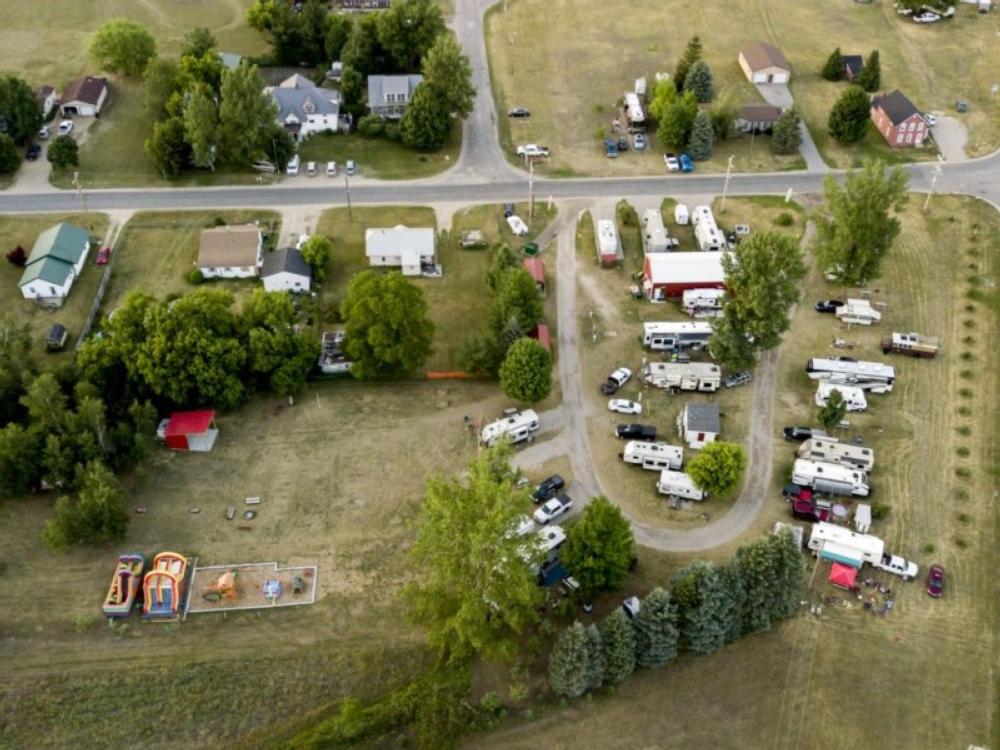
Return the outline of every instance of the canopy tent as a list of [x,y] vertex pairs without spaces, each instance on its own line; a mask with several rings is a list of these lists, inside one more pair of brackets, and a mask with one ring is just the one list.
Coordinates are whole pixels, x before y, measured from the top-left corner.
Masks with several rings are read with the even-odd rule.
[[828,581],[834,585],[846,589],[850,589],[854,587],[858,570],[842,563],[832,563]]

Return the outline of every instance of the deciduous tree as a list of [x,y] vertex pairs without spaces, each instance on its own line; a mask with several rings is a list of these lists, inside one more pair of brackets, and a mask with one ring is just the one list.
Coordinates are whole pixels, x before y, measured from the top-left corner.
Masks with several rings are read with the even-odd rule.
[[[0,315],[0,426],[13,421],[20,421],[27,412],[19,400],[37,369],[36,363],[31,355],[32,341],[29,324],[18,320],[11,312]],[[7,254],[8,258],[19,249],[24,256],[24,249],[19,247]]]
[[329,237],[321,235],[312,235],[302,246],[300,251],[304,260],[310,265],[313,280],[320,283],[325,279],[327,262],[333,251],[333,244]]
[[441,33],[423,58],[422,65],[424,81],[439,90],[450,111],[462,118],[467,117],[471,112],[476,91],[471,82],[471,68],[468,57],[464,55],[454,36],[447,33]]
[[688,148],[688,152],[693,160],[706,160],[711,158],[714,142],[714,130],[710,113],[706,110],[699,110],[693,121]]
[[[491,329],[503,339],[505,330],[509,328],[512,320],[521,336],[526,335],[541,321],[544,314],[544,304],[535,280],[527,270],[519,266],[504,270],[493,304],[487,314]],[[507,347],[514,342],[508,340]]]
[[672,102],[666,105],[659,123],[657,131],[657,138],[663,143],[679,149],[684,148],[688,142],[693,124],[699,110],[697,102],[692,92],[686,92]]
[[724,586],[714,566],[709,562],[695,561],[685,566],[675,573],[670,582],[671,598],[677,610],[680,648],[698,654],[708,654],[718,650],[725,644],[726,630],[724,618],[724,601],[726,594]]
[[566,541],[560,554],[566,568],[579,583],[584,596],[589,597],[599,592],[619,590],[623,585],[631,563],[633,552],[633,536],[630,524],[618,507],[604,496],[597,496],[589,503],[578,521],[568,528]]
[[661,588],[655,588],[641,602],[640,610],[634,621],[635,629],[637,665],[644,667],[659,667],[665,665],[674,659],[677,653],[678,631],[677,627],[676,610],[667,591]]
[[508,397],[521,402],[533,403],[545,399],[551,391],[552,377],[552,359],[550,353],[535,339],[523,337],[514,342],[509,348],[499,370],[501,388]]
[[8,135],[18,144],[22,145],[32,138],[41,126],[44,113],[40,111],[33,91],[25,81],[15,76],[0,76],[0,116],[5,121]]
[[226,161],[239,165],[249,165],[258,153],[268,153],[272,150],[270,140],[276,120],[276,107],[271,98],[264,94],[256,66],[243,62],[235,69],[223,71],[219,115],[221,152]]
[[603,622],[600,627],[601,639],[604,652],[604,683],[613,686],[623,683],[634,671],[636,664],[635,630],[622,609],[617,606]]
[[440,8],[433,0],[395,0],[389,9],[380,14],[377,25],[379,43],[390,55],[397,71],[408,72],[417,70],[421,60],[441,34],[445,34],[446,28]]
[[714,78],[710,67],[704,60],[697,60],[689,69],[683,83],[683,90],[692,92],[699,103],[708,103],[714,96]]
[[696,35],[690,38],[683,54],[676,66],[674,76],[674,85],[679,92],[683,89],[688,73],[695,63],[702,59],[702,46],[699,36]]
[[575,622],[560,632],[550,656],[548,669],[550,686],[555,694],[568,698],[576,698],[584,694],[588,688],[588,665],[589,647],[586,629],[580,622]]
[[677,88],[669,78],[665,78],[656,82],[654,85],[648,108],[648,110],[653,119],[658,121],[662,120],[668,106],[678,99],[678,95]]
[[319,355],[319,348],[315,340],[295,331],[296,314],[290,295],[270,293],[258,288],[244,304],[242,322],[248,332],[248,363],[250,373],[258,379],[258,387],[283,395],[295,394],[301,390]]
[[347,14],[329,14],[325,39],[325,50],[328,61],[342,61],[341,53],[352,30],[353,26],[352,16]]
[[858,80],[858,84],[867,92],[872,93],[877,92],[881,85],[881,73],[879,55],[879,50],[873,50],[866,61],[860,74]]
[[12,174],[17,171],[21,163],[21,152],[11,137],[4,133],[0,133],[0,174]]
[[442,147],[448,139],[452,126],[451,109],[444,93],[426,82],[422,82],[417,86],[412,99],[400,122],[400,133],[403,143],[409,147],[424,150],[434,150]]
[[165,112],[167,104],[171,97],[179,89],[179,70],[177,61],[169,58],[156,58],[148,64],[144,73],[144,79],[143,92],[145,109],[158,118]]
[[747,464],[746,454],[738,443],[715,441],[703,447],[693,459],[687,464],[686,471],[697,486],[710,495],[723,495],[738,486]]
[[145,142],[144,146],[146,153],[155,169],[166,179],[175,177],[190,163],[191,149],[186,140],[185,126],[181,117],[171,116],[154,124],[152,134]]
[[802,142],[801,126],[801,119],[794,105],[783,112],[775,124],[772,133],[771,146],[773,153],[781,155],[793,154],[798,152]]
[[845,74],[841,50],[838,46],[830,55],[827,59],[821,71],[821,76],[828,81],[838,81],[842,80]]
[[42,443],[41,434],[38,430],[26,428],[20,424],[11,422],[0,429],[0,497],[14,497],[26,494],[37,488],[41,478],[41,466],[39,455]]
[[487,269],[485,273],[484,280],[488,288],[494,293],[498,292],[504,274],[508,268],[518,267],[520,263],[516,255],[505,242],[499,242],[491,246]]
[[127,76],[138,76],[142,74],[151,60],[156,57],[156,42],[151,33],[141,24],[125,18],[118,18],[109,21],[99,28],[91,43],[91,55],[102,68],[111,72],[121,73]]
[[199,58],[215,50],[217,45],[217,40],[209,29],[202,27],[196,27],[188,32],[185,36],[182,44],[181,55]]
[[93,462],[88,464],[82,475],[78,500],[75,504],[65,495],[57,500],[54,518],[48,522],[43,533],[43,539],[49,547],[57,550],[73,544],[102,544],[123,539],[129,526],[129,515],[125,505],[124,493],[113,473],[101,462]]
[[62,135],[54,139],[50,144],[47,153],[47,160],[57,169],[65,169],[79,166],[79,151],[77,141],[68,135]]
[[831,110],[828,120],[828,129],[830,136],[843,143],[855,143],[863,137],[869,120],[870,104],[868,95],[859,85],[850,85],[841,95]]

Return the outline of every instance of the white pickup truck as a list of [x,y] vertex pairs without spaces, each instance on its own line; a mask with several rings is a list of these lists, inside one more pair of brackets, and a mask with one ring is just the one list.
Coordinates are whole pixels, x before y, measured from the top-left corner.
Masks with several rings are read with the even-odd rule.
[[913,580],[918,574],[919,570],[918,565],[899,556],[886,553],[882,555],[881,562],[876,563],[874,567],[884,570],[899,576],[905,581]]
[[548,147],[535,144],[526,144],[517,146],[516,151],[517,156],[525,158],[549,157],[549,151]]

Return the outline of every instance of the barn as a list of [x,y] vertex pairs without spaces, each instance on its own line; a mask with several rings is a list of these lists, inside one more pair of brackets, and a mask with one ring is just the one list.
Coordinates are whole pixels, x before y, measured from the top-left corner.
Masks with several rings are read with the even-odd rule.
[[724,275],[721,252],[674,252],[670,253],[651,253],[646,255],[643,266],[643,291],[646,297],[652,301],[662,301],[671,297],[680,297],[686,289],[724,289]]
[[164,439],[167,447],[175,450],[199,452],[209,452],[213,448],[218,432],[214,422],[215,412],[210,410],[200,410],[202,411],[174,412],[158,431],[158,437]]

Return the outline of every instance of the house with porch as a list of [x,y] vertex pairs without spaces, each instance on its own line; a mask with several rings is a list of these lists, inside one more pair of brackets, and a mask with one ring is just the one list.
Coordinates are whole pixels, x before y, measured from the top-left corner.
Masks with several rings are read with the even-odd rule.
[[318,87],[310,80],[299,74],[294,74],[276,86],[265,87],[264,93],[270,97],[277,107],[277,122],[290,133],[296,141],[300,141],[316,133],[328,131],[336,132],[349,126],[348,121],[340,115],[341,96],[339,91]]
[[250,278],[258,276],[263,263],[262,252],[262,235],[258,226],[251,224],[243,225],[227,225],[203,230],[200,237],[197,267],[205,278]]
[[395,120],[401,119],[417,87],[423,81],[423,76],[418,74],[406,74],[402,75],[372,75],[368,77],[367,82],[368,93],[367,106],[370,112],[386,119]]

